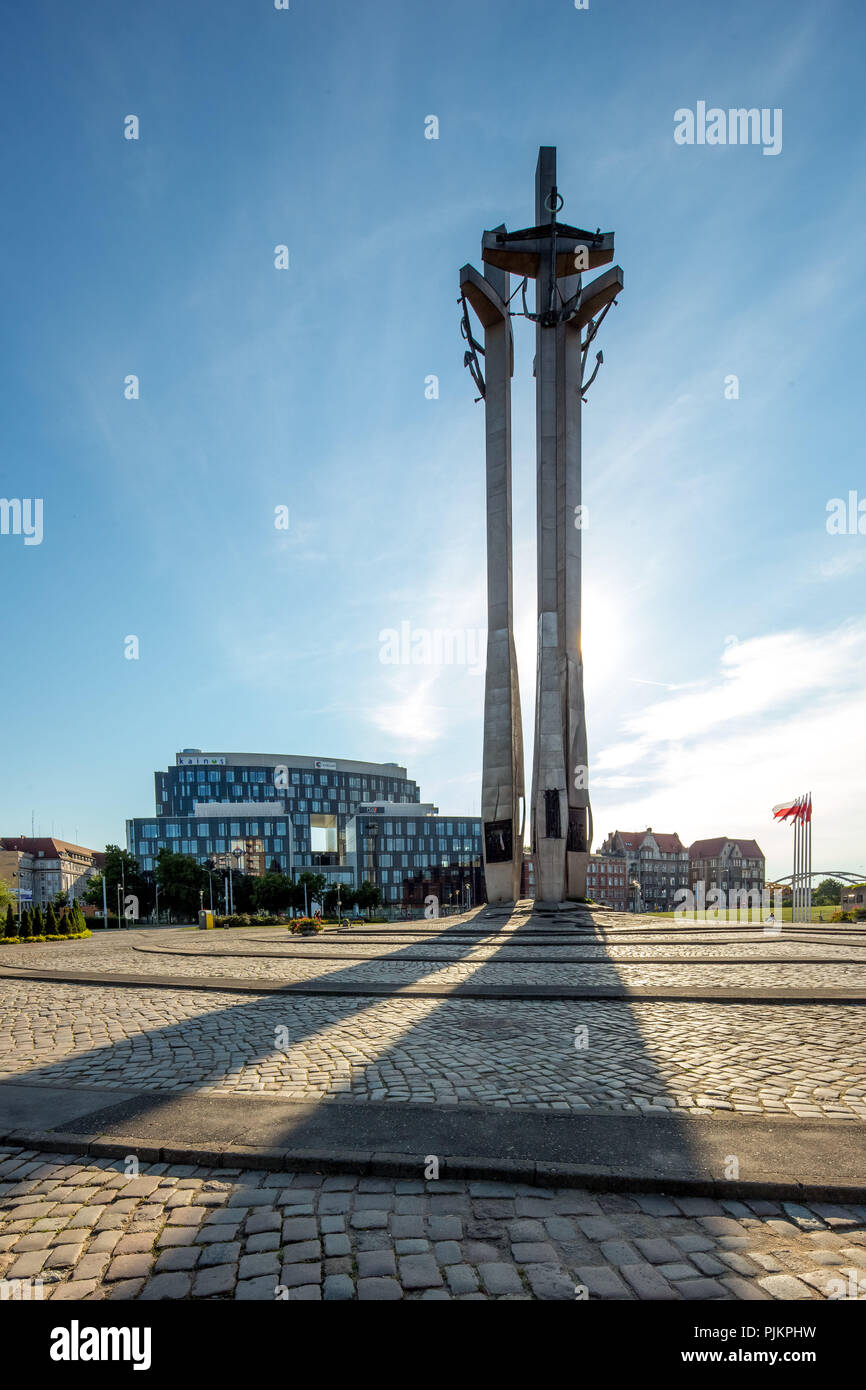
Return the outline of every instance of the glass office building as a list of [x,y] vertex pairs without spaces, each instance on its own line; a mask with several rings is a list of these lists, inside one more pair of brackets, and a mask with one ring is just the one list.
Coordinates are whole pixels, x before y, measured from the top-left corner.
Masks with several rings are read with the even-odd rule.
[[127,847],[145,873],[153,870],[160,848],[194,856],[200,862],[219,855],[234,854],[241,870],[260,873],[276,861],[281,871],[294,877],[306,870],[325,873],[330,881],[355,884],[355,865],[347,860],[346,829],[358,806],[380,797],[388,802],[418,804],[419,788],[399,764],[318,758],[287,754],[213,753],[187,748],[177,755],[175,766],[155,773],[156,815],[127,820]]
[[441,906],[468,907],[485,901],[481,843],[481,817],[440,815],[432,803],[418,804],[414,809],[398,804],[378,802],[359,806],[357,813],[348,823],[346,842],[347,860],[354,866],[357,883],[367,880],[378,884],[385,905],[422,906],[429,895],[436,895]]

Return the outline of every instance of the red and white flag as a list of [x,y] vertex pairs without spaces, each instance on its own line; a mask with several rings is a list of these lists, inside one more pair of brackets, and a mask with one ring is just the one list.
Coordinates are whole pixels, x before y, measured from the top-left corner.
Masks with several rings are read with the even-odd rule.
[[783,802],[773,808],[773,815],[775,820],[784,821],[790,818],[795,822],[806,823],[811,821],[812,815],[812,801],[810,793]]

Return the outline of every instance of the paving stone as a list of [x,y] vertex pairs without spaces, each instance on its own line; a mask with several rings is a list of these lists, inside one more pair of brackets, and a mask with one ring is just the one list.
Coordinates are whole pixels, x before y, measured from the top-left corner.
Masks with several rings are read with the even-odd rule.
[[365,1210],[353,1212],[350,1219],[350,1224],[352,1228],[360,1230],[379,1228],[388,1228],[388,1212],[383,1210]]
[[391,1277],[396,1275],[396,1263],[394,1253],[386,1250],[359,1252],[357,1256],[358,1278]]
[[[423,1216],[417,1215],[400,1215],[396,1214],[391,1216],[390,1225],[392,1235],[396,1238],[423,1238],[425,1234],[425,1222]],[[432,1218],[437,1221],[445,1218]]]
[[545,1264],[530,1264],[525,1265],[524,1272],[530,1283],[535,1298],[546,1300],[573,1301],[576,1297],[574,1280],[563,1271],[551,1268]]
[[238,1276],[240,1280],[252,1279],[266,1275],[276,1275],[280,1269],[280,1260],[276,1251],[267,1251],[241,1256],[239,1263]]
[[139,1296],[141,1301],[168,1299],[176,1300],[184,1298],[191,1288],[192,1281],[190,1275],[182,1272],[157,1274],[146,1282]]
[[434,1257],[441,1266],[462,1263],[462,1253],[460,1245],[457,1241],[450,1241],[438,1241],[434,1243],[433,1248]]
[[315,1239],[319,1236],[315,1218],[305,1217],[286,1219],[282,1225],[282,1240],[284,1244],[299,1241]]
[[537,1241],[543,1241],[547,1239],[547,1232],[543,1223],[537,1220],[525,1219],[508,1222],[508,1234],[511,1242],[525,1243]]
[[233,1292],[237,1278],[237,1264],[225,1264],[197,1270],[192,1289],[192,1297],[197,1298],[210,1297]]
[[485,1289],[489,1295],[496,1297],[511,1294],[522,1294],[524,1290],[522,1283],[513,1265],[500,1262],[483,1263],[478,1266],[478,1274]]
[[399,1261],[399,1274],[400,1282],[404,1289],[416,1289],[441,1286],[444,1281],[434,1258],[430,1253],[401,1255]]
[[110,1301],[125,1301],[137,1298],[145,1282],[143,1277],[121,1280],[112,1286],[107,1296]]
[[725,1275],[720,1281],[738,1300],[751,1301],[767,1300],[772,1296],[765,1291],[755,1282],[749,1281],[736,1275]]
[[679,1260],[680,1252],[669,1240],[662,1238],[636,1238],[634,1243],[645,1260],[652,1264],[657,1265]]
[[463,1220],[457,1216],[443,1216],[431,1215],[428,1220],[428,1231],[431,1239],[435,1241],[460,1241],[463,1236]]
[[104,1277],[108,1283],[117,1280],[127,1280],[146,1276],[149,1272],[153,1263],[153,1257],[149,1254],[133,1254],[113,1259]]
[[54,1288],[51,1294],[52,1303],[62,1301],[80,1301],[88,1298],[99,1286],[99,1279],[88,1279],[84,1280],[71,1280]]
[[212,1243],[201,1248],[198,1267],[203,1268],[225,1264],[234,1264],[239,1261],[241,1253],[241,1245],[240,1241],[230,1242]]
[[192,1238],[196,1244],[223,1243],[232,1241],[238,1234],[242,1224],[236,1220],[232,1222],[208,1225],[204,1225],[195,1232]]
[[199,1258],[200,1252],[199,1248],[192,1246],[172,1248],[164,1251],[158,1258],[154,1267],[154,1272],[158,1274],[164,1272],[187,1271],[194,1268]]
[[394,1301],[402,1299],[403,1291],[400,1285],[395,1279],[387,1278],[370,1278],[368,1279],[359,1279],[357,1283],[357,1294],[359,1301]]
[[621,1236],[620,1228],[613,1222],[606,1217],[582,1217],[578,1216],[576,1223],[580,1230],[588,1239],[598,1242],[617,1239]]
[[757,1279],[757,1284],[774,1298],[788,1300],[801,1300],[811,1298],[812,1294],[808,1286],[790,1275],[768,1275]]
[[253,1212],[246,1220],[244,1224],[245,1232],[251,1236],[263,1233],[280,1232],[283,1222],[281,1215],[277,1211]]
[[607,1241],[600,1244],[600,1251],[605,1260],[614,1265],[630,1264],[639,1262],[639,1256],[635,1248],[626,1241]]
[[[322,1252],[321,1242],[317,1240],[294,1243],[284,1247],[283,1256],[283,1263],[289,1264],[314,1262],[320,1260]],[[348,1253],[342,1251],[339,1253]]]
[[237,1282],[234,1289],[234,1298],[239,1301],[274,1301],[276,1296],[277,1280],[276,1276],[271,1275],[248,1279]]
[[353,1300],[355,1293],[355,1283],[348,1274],[335,1274],[324,1277],[323,1296],[324,1301],[342,1301]]
[[322,1277],[321,1263],[299,1263],[297,1264],[284,1264],[280,1272],[278,1282],[282,1285],[290,1288],[304,1284],[320,1284]]
[[244,1242],[244,1254],[252,1254],[264,1251],[280,1249],[281,1237],[279,1230],[275,1231],[271,1230],[248,1236]]
[[468,1264],[449,1264],[444,1271],[449,1286],[455,1295],[463,1295],[475,1292],[478,1287],[478,1280],[475,1272]]
[[684,1300],[708,1300],[721,1297],[726,1297],[729,1290],[720,1282],[712,1279],[699,1277],[675,1282],[674,1286]]
[[512,1244],[512,1255],[516,1263],[520,1265],[529,1264],[558,1263],[559,1259],[557,1252],[553,1246],[546,1242]]
[[641,1299],[657,1301],[673,1300],[677,1296],[671,1286],[652,1264],[645,1262],[634,1264],[621,1266],[619,1272]]

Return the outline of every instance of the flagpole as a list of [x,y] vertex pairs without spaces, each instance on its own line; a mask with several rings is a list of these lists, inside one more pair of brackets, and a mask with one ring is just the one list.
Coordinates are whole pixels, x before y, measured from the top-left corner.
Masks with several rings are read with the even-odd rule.
[[808,920],[811,924],[812,916],[812,881],[811,877],[812,855],[812,797],[810,791],[808,798],[808,818],[807,823],[808,845],[808,858],[807,867],[808,873],[807,886]]
[[794,817],[794,873],[791,874],[791,923],[796,922],[796,814]]
[[799,801],[794,816],[794,862],[792,883],[793,887],[792,898],[792,923],[799,922],[799,893],[800,889],[799,864],[799,853],[800,849],[799,836]]
[[799,856],[799,921],[803,922],[805,918],[805,823],[804,818],[805,798],[801,798],[800,810],[798,814]]

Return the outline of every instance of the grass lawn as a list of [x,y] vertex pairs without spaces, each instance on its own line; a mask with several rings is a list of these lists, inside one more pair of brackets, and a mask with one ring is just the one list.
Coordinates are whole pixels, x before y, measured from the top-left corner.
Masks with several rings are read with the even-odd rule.
[[[706,911],[705,915],[706,921],[719,921],[746,922],[745,910],[741,913],[735,908]],[[812,907],[811,921],[829,923],[838,908],[834,907]],[[644,915],[662,918],[673,918],[678,915],[671,911],[651,912]],[[761,917],[759,909],[750,909],[748,921],[760,923]],[[782,921],[792,922],[792,908],[788,906],[782,909]],[[686,917],[678,917],[686,926],[690,919]],[[843,926],[852,924],[838,923]]]

